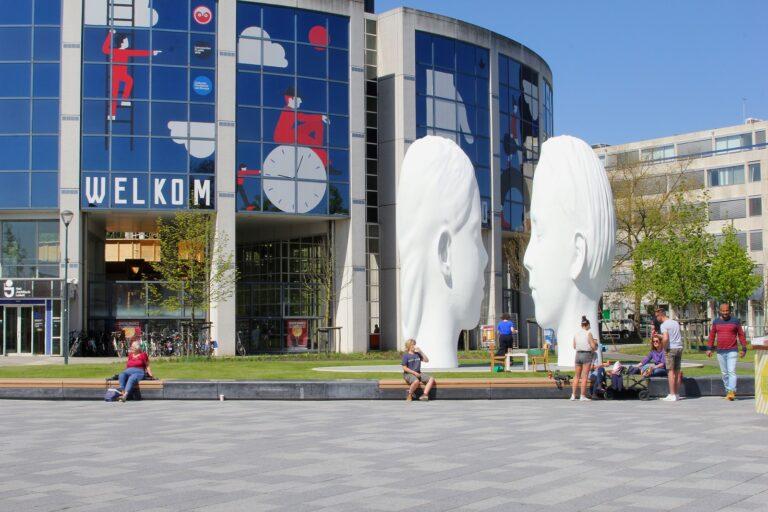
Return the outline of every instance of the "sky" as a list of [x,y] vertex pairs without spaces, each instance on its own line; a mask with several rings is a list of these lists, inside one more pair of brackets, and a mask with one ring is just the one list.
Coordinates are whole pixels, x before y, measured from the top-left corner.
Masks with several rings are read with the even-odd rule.
[[744,118],[742,98],[746,98],[746,116],[768,120],[768,0],[526,0],[376,0],[376,11],[380,13],[400,5],[450,16],[484,27],[518,41],[535,51],[547,61],[553,73],[555,134],[575,135],[591,143],[617,144],[741,124]]

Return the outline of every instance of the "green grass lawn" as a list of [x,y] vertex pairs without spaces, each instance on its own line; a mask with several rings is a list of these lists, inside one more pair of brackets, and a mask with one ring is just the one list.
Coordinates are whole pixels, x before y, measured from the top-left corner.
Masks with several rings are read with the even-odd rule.
[[[648,344],[641,346],[627,346],[617,345],[617,351],[621,353],[626,354],[645,356],[650,349]],[[683,360],[692,360],[690,361],[704,360],[708,359],[704,351],[685,350],[683,353]],[[739,359],[740,362],[754,362],[753,353],[751,350],[751,346],[748,345],[748,351],[747,356],[743,359]],[[716,356],[713,354],[711,361],[716,361]],[[606,345],[610,350],[614,348],[610,345]]]
[[[396,352],[388,352],[388,358],[379,358],[379,354],[351,354],[339,355],[295,354],[243,357],[158,359],[151,362],[152,371],[159,379],[238,380],[289,380],[392,379],[401,378],[399,373],[372,372],[358,373],[334,372],[319,372],[312,369],[318,367],[337,366],[399,364],[400,360]],[[124,367],[124,363],[106,364],[34,365],[0,367],[0,378],[105,378],[120,372]],[[449,372],[433,372],[437,378],[493,378],[526,377],[546,378],[547,373],[541,372],[469,372],[465,373]],[[461,352],[460,365],[486,365],[489,359],[477,357],[484,352]],[[685,376],[713,375],[720,374],[716,367],[685,369]],[[736,372],[743,375],[751,375],[753,371],[740,369]]]

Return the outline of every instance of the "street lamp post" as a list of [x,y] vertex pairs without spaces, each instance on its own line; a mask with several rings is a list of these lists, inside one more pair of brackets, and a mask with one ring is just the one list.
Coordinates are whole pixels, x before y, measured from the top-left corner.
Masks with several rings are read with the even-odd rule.
[[64,224],[65,228],[64,261],[65,265],[64,276],[64,297],[62,303],[63,309],[61,330],[62,329],[60,338],[64,354],[64,363],[68,366],[69,352],[69,292],[68,269],[69,265],[68,250],[68,229],[74,215],[70,210],[61,211],[61,219]]

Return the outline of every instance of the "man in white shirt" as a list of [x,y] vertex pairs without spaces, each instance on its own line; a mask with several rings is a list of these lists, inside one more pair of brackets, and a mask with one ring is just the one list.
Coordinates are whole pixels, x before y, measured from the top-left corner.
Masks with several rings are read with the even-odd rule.
[[668,317],[664,309],[659,308],[655,312],[656,318],[661,324],[660,329],[662,345],[666,354],[666,366],[668,374],[669,394],[662,400],[667,401],[677,401],[680,399],[679,394],[679,388],[682,380],[681,365],[683,346],[680,324],[676,321]]

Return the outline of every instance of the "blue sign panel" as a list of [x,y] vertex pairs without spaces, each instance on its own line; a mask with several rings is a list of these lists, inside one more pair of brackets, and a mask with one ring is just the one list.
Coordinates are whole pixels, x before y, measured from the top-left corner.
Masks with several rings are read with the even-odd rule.
[[349,18],[304,10],[239,1],[237,8],[237,153],[236,183],[237,211],[244,212],[307,215],[349,215],[350,139],[349,100]]
[[81,205],[87,209],[155,209],[213,208],[216,140],[215,105],[216,2],[212,0],[146,0],[117,3],[112,0],[89,0],[84,3],[83,30],[83,77],[81,174]]

